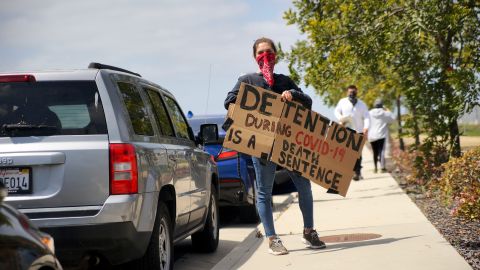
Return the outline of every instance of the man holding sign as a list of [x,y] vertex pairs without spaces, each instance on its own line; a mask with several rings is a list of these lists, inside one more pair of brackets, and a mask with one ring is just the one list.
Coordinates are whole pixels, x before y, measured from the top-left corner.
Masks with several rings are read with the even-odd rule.
[[[300,103],[306,108],[311,109],[312,101],[310,97],[301,91],[301,90],[288,76],[273,73],[277,49],[273,41],[267,38],[261,38],[256,40],[253,46],[253,55],[259,67],[259,72],[255,73],[251,73],[240,77],[233,90],[229,92],[224,104],[227,110],[230,104],[235,103],[241,84],[245,83],[263,88],[274,92],[281,95],[283,102],[288,102],[295,101]],[[269,252],[274,255],[280,255],[287,254],[288,250],[284,247],[282,242],[276,234],[274,226],[272,208],[272,191],[276,167],[276,164],[268,160],[261,158],[252,157],[256,175],[256,199],[258,212],[261,220],[264,227],[266,236],[269,240]],[[293,181],[297,189],[299,196],[299,205],[303,216],[304,226],[302,240],[308,247],[317,249],[321,248],[325,248],[325,243],[320,240],[317,233],[314,228],[313,215],[313,200],[310,181],[306,179],[298,174],[289,171],[289,174]],[[267,95],[263,95],[261,104],[242,104],[242,107],[247,108],[258,106],[258,115],[252,113],[246,116],[246,124],[256,127],[260,127],[262,132],[270,132],[285,133],[289,132],[288,127],[283,127],[273,121],[265,119],[259,119],[263,116],[272,116],[276,113],[268,110],[268,108],[273,102],[280,102],[274,98]],[[239,135],[230,131],[229,135],[235,141],[235,135]],[[248,145],[255,145],[256,141],[249,141]]]

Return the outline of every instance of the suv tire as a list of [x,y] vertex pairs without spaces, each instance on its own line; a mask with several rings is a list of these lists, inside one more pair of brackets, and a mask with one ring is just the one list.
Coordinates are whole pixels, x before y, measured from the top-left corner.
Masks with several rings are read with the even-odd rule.
[[132,269],[145,270],[149,269],[160,270],[172,270],[174,262],[173,252],[172,227],[170,215],[164,202],[159,201],[158,205],[156,218],[149,245],[143,257],[137,260],[133,261],[128,269]]
[[215,186],[213,184],[211,190],[210,201],[205,226],[203,230],[195,233],[191,236],[193,248],[197,251],[206,253],[215,251],[217,249],[219,241],[219,218],[218,197]]

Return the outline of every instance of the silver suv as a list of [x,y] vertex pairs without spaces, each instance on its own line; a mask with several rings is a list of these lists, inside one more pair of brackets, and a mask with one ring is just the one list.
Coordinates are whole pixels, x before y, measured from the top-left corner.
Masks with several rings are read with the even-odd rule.
[[[114,265],[133,261],[129,268],[148,269],[173,269],[173,244],[191,235],[193,247],[209,253],[217,249],[219,236],[218,215],[218,175],[216,165],[211,156],[196,146],[203,141],[196,141],[180,107],[170,92],[130,71],[93,62],[84,70],[0,74],[0,179],[8,188],[10,194],[6,201],[28,216],[37,226],[54,237],[58,256],[63,265],[76,265],[88,261],[95,264],[104,261]],[[205,138],[218,139],[217,127],[205,125],[202,130]]]

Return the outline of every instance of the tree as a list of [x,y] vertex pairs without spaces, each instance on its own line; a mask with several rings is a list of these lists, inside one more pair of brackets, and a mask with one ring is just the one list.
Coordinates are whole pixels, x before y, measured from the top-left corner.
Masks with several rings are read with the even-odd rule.
[[295,9],[286,10],[284,16],[288,24],[296,24],[301,32],[306,35],[306,40],[298,41],[286,55],[291,73],[297,80],[301,78],[330,104],[335,104],[342,95],[338,90],[351,83],[355,82],[367,91],[361,94],[369,101],[378,95],[392,101],[401,95],[405,98],[406,106],[411,112],[415,112],[412,127],[427,133],[427,141],[434,145],[446,146],[450,155],[460,156],[459,130],[457,120],[463,113],[468,112],[477,104],[480,92],[480,4],[474,0],[409,0],[393,1],[367,0],[361,1],[347,0],[343,1],[329,0],[293,0]]

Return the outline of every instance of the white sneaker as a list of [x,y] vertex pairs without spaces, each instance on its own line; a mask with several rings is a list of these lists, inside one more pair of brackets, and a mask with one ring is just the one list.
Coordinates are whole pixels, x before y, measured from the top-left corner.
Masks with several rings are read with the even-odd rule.
[[269,238],[269,253],[275,255],[281,255],[288,254],[288,250],[284,247],[282,242],[280,238],[277,237],[271,240]]

